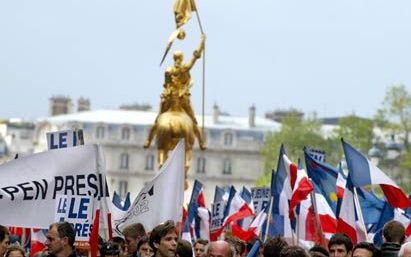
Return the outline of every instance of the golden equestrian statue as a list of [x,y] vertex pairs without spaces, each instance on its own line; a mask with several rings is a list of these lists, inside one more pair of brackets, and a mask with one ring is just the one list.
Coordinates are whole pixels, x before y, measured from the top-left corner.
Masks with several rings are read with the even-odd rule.
[[165,74],[165,80],[163,93],[161,95],[160,111],[151,129],[148,137],[144,144],[144,148],[148,148],[155,135],[158,152],[158,161],[160,168],[167,158],[169,151],[173,149],[181,138],[185,138],[185,189],[188,188],[187,176],[192,156],[192,150],[195,139],[197,137],[201,151],[206,148],[203,136],[200,130],[191,105],[190,96],[190,89],[193,83],[190,73],[190,70],[201,56],[205,43],[206,37],[204,33],[201,36],[201,42],[199,46],[194,52],[190,61],[183,63],[183,53],[178,50],[173,53],[174,64],[166,69]]

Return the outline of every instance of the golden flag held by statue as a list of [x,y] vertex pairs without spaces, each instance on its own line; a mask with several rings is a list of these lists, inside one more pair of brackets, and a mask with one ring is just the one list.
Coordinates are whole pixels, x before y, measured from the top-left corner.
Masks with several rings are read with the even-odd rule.
[[193,11],[196,11],[196,7],[194,1],[195,0],[176,0],[175,4],[174,5],[174,11],[175,15],[176,27],[179,28],[183,25],[188,22],[191,17]]
[[[172,45],[176,38],[183,40],[185,37],[185,33],[181,27],[185,24],[191,19],[192,13],[193,11],[197,11],[197,9],[194,0],[177,0],[174,4],[174,10],[176,26],[176,30],[171,34],[167,43],[165,51],[161,60],[160,65],[163,63]],[[201,24],[200,27],[201,29]]]

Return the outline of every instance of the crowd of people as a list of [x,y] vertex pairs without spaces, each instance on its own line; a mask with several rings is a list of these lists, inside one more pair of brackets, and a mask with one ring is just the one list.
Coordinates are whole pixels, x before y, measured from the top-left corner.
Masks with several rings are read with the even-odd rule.
[[[123,237],[115,237],[105,242],[101,239],[98,244],[100,257],[247,257],[367,257],[411,257],[411,242],[406,242],[404,226],[400,222],[392,221],[386,223],[382,231],[384,242],[380,248],[369,242],[361,242],[355,245],[346,234],[334,234],[328,241],[326,246],[316,245],[308,249],[293,244],[281,237],[268,238],[262,243],[259,238],[244,242],[237,238],[228,236],[223,240],[210,242],[204,239],[199,239],[192,243],[180,238],[177,226],[171,220],[158,225],[148,234],[141,223],[136,223],[123,228]],[[67,222],[58,222],[50,225],[46,238],[44,250],[35,254],[34,257],[81,257],[75,247],[75,232],[71,224]],[[8,228],[0,225],[0,257],[29,257],[23,247],[16,243],[10,243],[10,236]],[[251,251],[256,242],[260,245],[258,251]]]

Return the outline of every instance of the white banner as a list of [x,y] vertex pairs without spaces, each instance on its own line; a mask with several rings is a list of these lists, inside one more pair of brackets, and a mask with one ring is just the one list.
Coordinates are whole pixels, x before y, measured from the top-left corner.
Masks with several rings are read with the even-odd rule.
[[176,222],[181,221],[184,197],[184,159],[185,154],[184,147],[184,142],[180,141],[175,148],[169,155],[169,157],[160,170],[158,175],[142,189],[125,215],[122,219],[116,220],[114,222],[117,233],[122,231],[124,227],[133,223],[142,223],[147,231],[151,231],[157,225],[168,220],[172,220]]
[[271,192],[269,187],[255,187],[251,188],[252,199],[255,211],[255,213],[259,213],[262,210],[269,204]]
[[88,240],[95,210],[98,206],[98,199],[109,194],[107,188],[104,165],[99,148],[95,145],[88,145],[43,152],[13,160],[0,166],[0,219],[2,225],[38,228],[48,228],[51,223],[64,220],[73,224],[77,240]]
[[218,201],[220,202],[216,202],[212,203],[212,214],[211,218],[210,231],[214,231],[222,227],[224,222],[224,213],[226,205],[226,202],[224,201]]

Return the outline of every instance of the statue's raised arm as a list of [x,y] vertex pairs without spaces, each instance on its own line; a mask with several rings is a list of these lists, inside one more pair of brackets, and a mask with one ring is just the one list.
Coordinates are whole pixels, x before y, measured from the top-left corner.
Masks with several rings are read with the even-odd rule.
[[200,58],[205,46],[206,36],[207,35],[203,34],[201,36],[201,41],[199,47],[193,52],[193,56],[189,62],[186,65],[187,68],[190,69],[192,68],[196,61],[196,60]]

